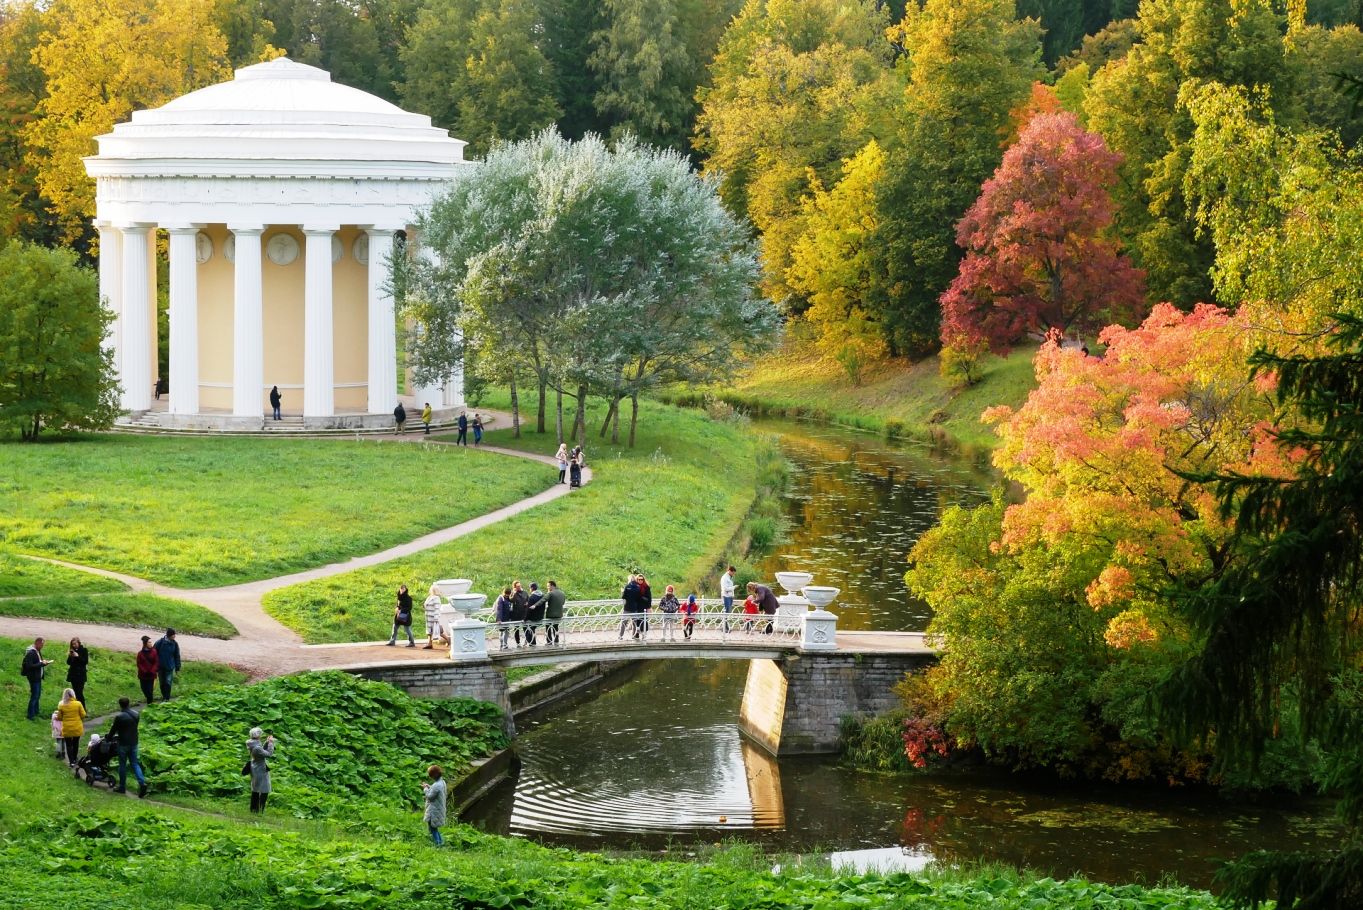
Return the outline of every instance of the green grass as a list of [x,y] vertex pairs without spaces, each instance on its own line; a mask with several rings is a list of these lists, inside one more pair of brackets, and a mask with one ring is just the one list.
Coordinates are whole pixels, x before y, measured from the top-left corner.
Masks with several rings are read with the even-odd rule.
[[52,595],[57,593],[74,594],[124,592],[128,589],[121,581],[28,558],[10,553],[0,552],[0,597]]
[[[998,437],[978,419],[983,410],[995,404],[1019,405],[1035,385],[1032,363],[1036,348],[1028,344],[1004,358],[989,357],[979,384],[956,390],[940,376],[936,356],[914,364],[890,360],[867,368],[860,386],[852,386],[841,367],[796,346],[763,358],[731,386],[713,392],[724,400],[756,415],[808,417],[894,435],[943,440],[967,450],[993,449]],[[698,397],[693,393],[675,393],[680,400],[691,400]]]
[[[570,599],[616,596],[630,570],[642,570],[659,592],[666,583],[694,586],[711,573],[755,497],[759,443],[742,423],[714,422],[699,412],[644,403],[635,450],[602,444],[593,430],[586,449],[594,480],[583,489],[460,539],[413,556],[366,569],[271,592],[264,600],[267,611],[311,642],[373,640],[390,632],[392,593],[401,581],[420,592],[437,578],[464,577],[475,580],[475,590],[493,595],[513,580],[557,580]],[[556,446],[552,435],[525,434],[515,441],[505,429],[485,435],[490,444],[552,454]],[[603,416],[599,408],[589,412],[594,424]]]
[[339,440],[152,437],[105,435],[44,444],[5,444],[0,460],[0,547],[118,571],[180,587],[206,587],[272,577],[380,550],[485,513],[544,489],[544,467],[453,446]]
[[181,632],[218,638],[230,638],[238,632],[233,625],[213,611],[189,602],[149,594],[128,592],[108,594],[96,593],[51,595],[35,597],[0,598],[0,615],[55,619],[73,622],[124,626],[135,628],[161,629],[172,627]]

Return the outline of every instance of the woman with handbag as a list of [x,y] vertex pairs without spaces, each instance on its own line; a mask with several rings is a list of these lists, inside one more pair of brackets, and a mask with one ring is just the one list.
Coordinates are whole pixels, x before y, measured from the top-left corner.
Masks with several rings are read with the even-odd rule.
[[400,584],[397,595],[397,600],[393,616],[393,625],[388,646],[395,646],[399,628],[404,628],[408,640],[408,648],[416,648],[411,628],[412,624],[413,602],[406,584]]

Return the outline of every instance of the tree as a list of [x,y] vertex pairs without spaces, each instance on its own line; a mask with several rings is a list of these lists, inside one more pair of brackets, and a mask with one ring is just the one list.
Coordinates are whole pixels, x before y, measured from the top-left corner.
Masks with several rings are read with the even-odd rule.
[[685,150],[694,110],[694,94],[700,67],[686,46],[675,0],[604,0],[605,27],[593,36],[594,51],[589,62],[601,80],[594,104],[601,115],[615,123],[612,134],[630,133],[647,143]]
[[271,42],[286,50],[290,58],[328,70],[335,80],[391,100],[398,98],[395,86],[402,74],[399,56],[404,35],[416,17],[418,0],[262,0],[261,14],[275,26]]
[[543,24],[541,48],[556,74],[556,99],[562,113],[557,125],[560,131],[569,140],[578,140],[589,132],[608,134],[611,126],[598,112],[594,101],[602,85],[598,73],[588,62],[593,52],[593,36],[603,27],[604,6],[596,0],[539,0]]
[[1014,19],[1011,0],[930,0],[920,8],[913,5],[892,34],[903,55],[898,65],[906,77],[900,130],[887,146],[886,173],[878,198],[880,206],[875,273],[878,277],[874,307],[893,354],[921,355],[935,349],[939,339],[940,297],[955,274],[960,254],[954,242],[955,226],[977,195],[979,187],[1001,162],[1000,140],[1008,133],[1011,112],[1027,99],[1033,82],[1041,75],[1038,24]]
[[115,317],[98,298],[98,280],[92,271],[78,265],[74,252],[46,249],[15,240],[0,249],[0,319],[0,425],[18,429],[23,440],[36,440],[43,429],[98,429],[110,426],[119,412],[112,354],[102,346],[105,334]]
[[24,131],[36,117],[36,109],[46,90],[42,70],[32,62],[32,54],[43,31],[43,12],[31,2],[16,2],[0,8],[0,241],[15,237],[46,244],[56,243],[58,237],[52,217],[38,188],[34,169],[28,161]]
[[1042,334],[1049,330],[1094,332],[1108,323],[1127,321],[1144,311],[1144,276],[1129,263],[1109,234],[1114,209],[1109,195],[1121,157],[1108,150],[1101,137],[1080,128],[1074,114],[1051,113],[1034,116],[957,227],[957,244],[967,251],[958,275],[942,297],[944,342],[956,336],[986,340],[999,352],[1031,335]]
[[38,118],[23,130],[29,149],[28,161],[36,168],[38,187],[50,203],[67,240],[87,239],[94,208],[94,183],[86,175],[82,158],[95,152],[94,137],[107,132],[137,109],[155,107],[184,93],[229,77],[225,40],[213,23],[211,0],[111,0],[98,4],[72,0],[59,0],[48,10],[48,26],[33,54],[45,77],[47,94],[39,103]]

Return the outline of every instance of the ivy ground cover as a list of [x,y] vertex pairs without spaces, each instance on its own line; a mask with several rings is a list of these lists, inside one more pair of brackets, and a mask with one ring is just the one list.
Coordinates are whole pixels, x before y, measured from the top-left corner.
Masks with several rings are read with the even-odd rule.
[[276,576],[380,550],[494,510],[543,489],[549,479],[543,466],[469,449],[368,440],[150,437],[105,434],[41,445],[8,445],[0,462],[0,548],[114,570],[180,587],[207,587]]

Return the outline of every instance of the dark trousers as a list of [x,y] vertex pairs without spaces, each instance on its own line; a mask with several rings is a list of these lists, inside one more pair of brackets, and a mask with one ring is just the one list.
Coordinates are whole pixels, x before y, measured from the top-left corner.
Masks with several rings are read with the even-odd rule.
[[79,750],[80,736],[63,736],[66,755],[69,764],[74,766],[79,758]]
[[467,446],[467,428],[461,428],[458,432],[455,444]]
[[251,794],[251,800],[250,811],[256,813],[264,813],[269,794],[257,793],[253,791]]
[[141,787],[146,785],[143,770],[140,764],[138,746],[135,744],[130,747],[126,747],[120,743],[117,747],[117,751],[119,762],[119,790],[125,790],[128,765],[131,764],[135,779]]
[[554,645],[558,643],[559,639],[559,621],[551,619],[545,623],[545,637],[547,645]]
[[524,627],[525,642],[530,646],[535,646],[537,642],[536,628],[537,624],[528,622]]
[[39,705],[42,687],[40,675],[38,678],[29,677],[29,683],[30,691],[27,709],[27,719],[32,720],[39,716]]
[[567,473],[566,469],[564,469],[559,471],[558,476],[558,483],[562,485],[565,481],[565,477]]
[[159,672],[159,687],[163,702],[170,700],[174,676],[174,670],[162,669]]
[[85,705],[85,696],[84,691],[85,679],[77,680],[69,680],[73,691],[77,700]]
[[154,688],[156,681],[156,676],[139,676],[139,681],[144,697],[146,703],[149,704],[153,702],[154,698]]
[[425,434],[429,435],[430,431],[430,423],[427,421],[423,421],[425,428]]

